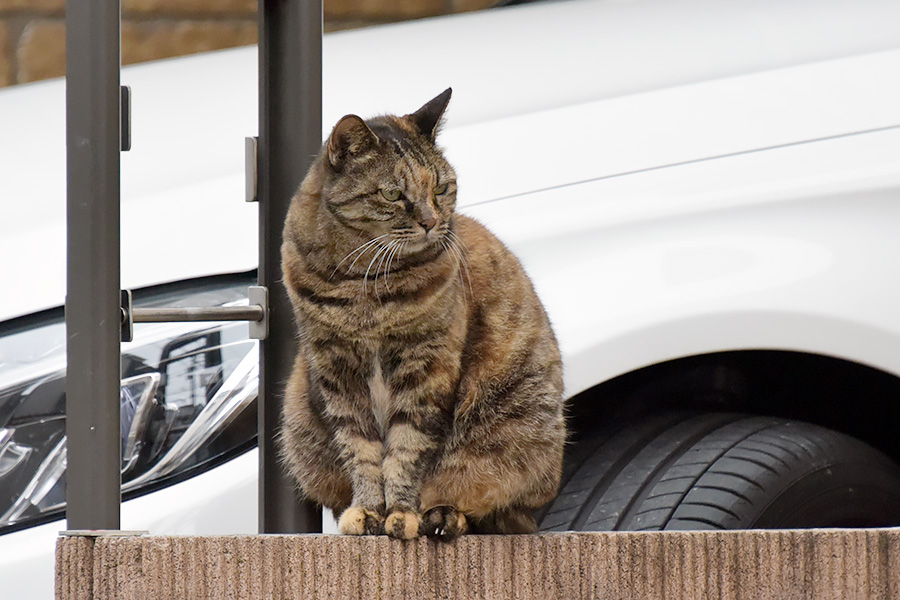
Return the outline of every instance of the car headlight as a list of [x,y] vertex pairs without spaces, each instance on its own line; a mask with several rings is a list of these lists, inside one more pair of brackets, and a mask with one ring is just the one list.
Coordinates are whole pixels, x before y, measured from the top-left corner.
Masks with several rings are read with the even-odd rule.
[[[121,438],[123,495],[128,498],[173,482],[254,447],[257,429],[255,403],[258,387],[258,341],[248,338],[246,322],[226,323],[169,323],[135,324],[134,341],[122,344]],[[65,506],[65,370],[66,354],[64,321],[58,313],[39,323],[0,333],[0,534],[61,516]],[[228,306],[246,304],[247,286],[232,278],[225,283],[212,281],[192,286],[191,291],[135,292],[135,306]]]

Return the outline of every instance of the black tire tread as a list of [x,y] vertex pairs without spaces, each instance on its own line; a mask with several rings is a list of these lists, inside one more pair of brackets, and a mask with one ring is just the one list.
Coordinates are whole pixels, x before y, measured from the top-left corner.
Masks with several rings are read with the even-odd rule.
[[795,481],[838,460],[858,460],[866,464],[884,464],[884,473],[898,473],[897,485],[900,490],[900,469],[876,450],[848,436],[810,424],[778,418],[722,413],[671,412],[610,429],[589,451],[574,452],[577,462],[568,462],[567,475],[558,497],[547,507],[539,526],[543,531],[588,530],[727,529],[750,527],[771,501]]
[[[711,418],[707,415],[684,412],[672,412],[657,415],[616,431],[611,435],[604,433],[599,435],[604,439],[589,457],[578,451],[572,453],[578,464],[568,469],[571,474],[558,497],[548,506],[540,524],[541,530],[550,531],[579,530],[585,528],[613,528],[606,524],[611,518],[613,526],[619,522],[638,492],[644,491],[651,482],[651,476],[661,477],[660,466],[680,457],[685,449],[682,442],[686,439],[701,438],[724,422],[732,421],[738,417],[734,415],[715,415]],[[590,492],[585,494],[586,484],[590,485]],[[697,466],[707,465],[702,460]],[[664,449],[662,454],[655,449]]]

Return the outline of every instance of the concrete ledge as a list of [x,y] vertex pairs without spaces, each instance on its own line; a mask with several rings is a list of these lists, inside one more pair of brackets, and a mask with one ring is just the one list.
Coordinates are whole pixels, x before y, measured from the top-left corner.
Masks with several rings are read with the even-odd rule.
[[802,599],[867,600],[900,598],[900,529],[873,530],[604,533],[578,533],[525,536],[467,536],[450,545],[421,540],[404,543],[384,537],[350,537],[321,535],[208,537],[60,537],[57,547],[56,598],[60,600],[217,599],[366,599],[596,599]]

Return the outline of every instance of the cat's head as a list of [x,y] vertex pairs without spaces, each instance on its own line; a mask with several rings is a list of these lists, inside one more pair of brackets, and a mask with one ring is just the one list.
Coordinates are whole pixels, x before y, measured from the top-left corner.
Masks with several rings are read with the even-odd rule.
[[347,115],[338,121],[324,147],[325,178],[323,183],[322,200],[333,216],[345,227],[373,238],[383,236],[383,242],[402,241],[401,253],[413,253],[438,243],[447,232],[456,203],[456,174],[435,144],[435,139],[451,95],[449,88],[416,111],[404,116],[381,116],[366,121],[355,115]]

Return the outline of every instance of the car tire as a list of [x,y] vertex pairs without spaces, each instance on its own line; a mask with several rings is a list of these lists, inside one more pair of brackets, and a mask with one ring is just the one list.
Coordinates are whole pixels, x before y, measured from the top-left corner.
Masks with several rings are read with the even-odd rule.
[[567,455],[560,495],[539,514],[539,528],[544,531],[675,530],[888,526],[900,524],[900,468],[882,453],[852,437],[816,425],[780,418],[721,413],[668,412],[618,425],[610,424],[580,438]]

